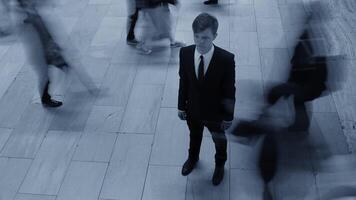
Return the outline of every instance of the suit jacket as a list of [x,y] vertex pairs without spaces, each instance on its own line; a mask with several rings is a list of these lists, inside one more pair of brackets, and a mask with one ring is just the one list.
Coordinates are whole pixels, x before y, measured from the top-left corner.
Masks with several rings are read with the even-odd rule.
[[235,69],[234,54],[231,53],[216,46],[208,68],[205,74],[203,81],[199,81],[195,72],[194,59],[195,45],[180,48],[180,53],[179,55],[180,59],[179,74],[180,78],[179,83],[178,108],[180,110],[186,111],[188,118],[202,120],[219,122],[223,120],[229,121],[233,120],[235,99]]

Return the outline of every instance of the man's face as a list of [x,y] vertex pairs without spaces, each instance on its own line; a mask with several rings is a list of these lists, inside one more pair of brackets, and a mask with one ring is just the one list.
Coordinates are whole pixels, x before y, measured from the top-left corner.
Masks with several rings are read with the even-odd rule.
[[196,45],[196,47],[199,53],[204,54],[208,52],[210,50],[217,35],[216,33],[214,34],[211,29],[212,28],[209,28],[203,31],[198,33],[194,33],[194,41]]

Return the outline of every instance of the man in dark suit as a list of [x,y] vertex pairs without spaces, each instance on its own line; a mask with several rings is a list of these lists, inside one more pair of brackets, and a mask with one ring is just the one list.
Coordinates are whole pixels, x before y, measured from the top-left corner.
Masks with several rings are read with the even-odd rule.
[[230,127],[233,119],[235,99],[235,69],[234,54],[213,45],[213,42],[217,36],[218,22],[216,18],[206,13],[202,13],[196,17],[192,25],[195,45],[181,48],[180,53],[180,64],[179,73],[180,79],[179,86],[178,109],[178,115],[181,120],[186,120],[190,131],[189,156],[182,169],[182,175],[186,176],[193,170],[199,158],[199,154],[202,140],[204,126],[212,133],[212,138],[214,142],[216,151],[215,158],[215,169],[212,181],[214,185],[218,185],[223,180],[224,172],[224,165],[227,159],[227,142],[224,131]]

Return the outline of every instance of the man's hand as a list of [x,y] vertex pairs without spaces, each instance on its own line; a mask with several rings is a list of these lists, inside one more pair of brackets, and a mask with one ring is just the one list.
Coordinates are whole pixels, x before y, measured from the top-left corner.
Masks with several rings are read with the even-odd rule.
[[221,128],[222,130],[226,130],[232,125],[232,121],[225,121],[225,120],[221,122]]
[[186,120],[187,116],[185,111],[179,110],[178,111],[178,117],[182,120]]

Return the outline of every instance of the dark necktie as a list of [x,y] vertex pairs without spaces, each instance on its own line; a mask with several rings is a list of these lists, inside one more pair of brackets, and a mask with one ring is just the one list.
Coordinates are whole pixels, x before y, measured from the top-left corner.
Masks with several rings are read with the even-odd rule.
[[198,69],[198,80],[201,81],[203,80],[204,76],[204,58],[202,54],[200,57],[200,61]]

